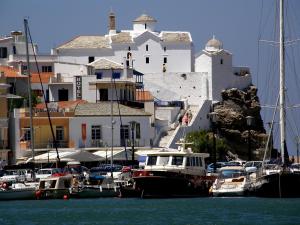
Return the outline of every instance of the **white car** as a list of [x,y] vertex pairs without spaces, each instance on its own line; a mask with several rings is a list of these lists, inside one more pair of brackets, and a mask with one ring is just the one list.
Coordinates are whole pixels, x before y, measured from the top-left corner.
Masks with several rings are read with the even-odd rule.
[[249,161],[244,164],[245,171],[249,173],[256,172],[258,168],[260,168],[262,165],[262,161]]
[[46,168],[42,169],[39,169],[35,175],[35,176],[37,180],[47,178],[53,175],[53,174],[60,173],[61,171],[60,169],[54,168]]
[[26,170],[7,170],[3,173],[5,174],[0,178],[0,181],[9,182],[23,182],[31,179],[31,173],[27,173],[29,172]]

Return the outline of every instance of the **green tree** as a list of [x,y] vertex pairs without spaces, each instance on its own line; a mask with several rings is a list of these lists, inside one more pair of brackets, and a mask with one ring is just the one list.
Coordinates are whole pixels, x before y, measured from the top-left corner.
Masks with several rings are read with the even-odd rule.
[[[198,130],[200,131],[195,131],[191,132],[186,135],[186,142],[189,142],[194,143],[187,146],[192,148],[193,152],[206,152],[211,154],[213,150],[213,134],[204,130]],[[226,153],[230,148],[227,143],[225,139],[220,138],[216,138],[216,145],[217,159],[224,159]]]

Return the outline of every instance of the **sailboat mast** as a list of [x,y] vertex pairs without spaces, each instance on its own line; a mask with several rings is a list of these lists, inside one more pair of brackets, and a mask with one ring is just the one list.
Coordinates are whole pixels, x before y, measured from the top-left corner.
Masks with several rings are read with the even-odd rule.
[[28,20],[26,19],[24,19],[24,24],[26,49],[26,55],[27,67],[28,85],[28,97],[29,105],[30,123],[30,145],[32,152],[32,158],[33,162],[35,161],[34,156],[34,138],[33,119],[32,107],[31,84],[31,75],[30,70],[29,55],[28,36]]
[[280,143],[281,155],[282,163],[286,162],[284,161],[285,158],[284,153],[285,155],[286,141],[286,118],[285,97],[285,52],[284,31],[284,0],[279,0],[280,2],[280,38],[279,42],[280,46]]
[[111,176],[113,179],[113,153],[114,137],[114,125],[113,108],[113,72],[111,69],[111,102],[110,100],[111,106],[111,137],[112,135],[111,144],[111,161],[110,159],[111,167]]

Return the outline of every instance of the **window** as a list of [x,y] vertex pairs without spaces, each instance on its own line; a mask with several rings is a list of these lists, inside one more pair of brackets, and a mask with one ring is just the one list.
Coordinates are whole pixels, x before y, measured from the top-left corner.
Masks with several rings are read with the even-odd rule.
[[121,73],[119,72],[114,72],[113,75],[113,79],[120,79],[121,75]]
[[172,165],[177,165],[178,166],[183,164],[183,157],[181,156],[173,156],[172,159]]
[[62,126],[57,126],[56,129],[56,140],[59,141],[63,141],[64,139],[64,127]]
[[146,57],[146,64],[149,64],[149,57]]
[[5,47],[0,47],[0,58],[7,58],[7,48]]
[[186,166],[191,166],[190,163],[190,157],[187,157],[186,160]]
[[164,47],[164,52],[166,52],[166,47]]
[[131,51],[131,47],[129,45],[128,50],[129,51]]
[[146,30],[147,28],[147,24],[145,22],[144,26]]
[[89,56],[88,59],[88,63],[92,63],[91,62],[95,61],[95,57],[93,56]]
[[160,156],[158,161],[158,165],[162,165],[163,166],[168,165],[169,160],[169,156]]
[[146,46],[146,51],[150,50],[149,49],[149,46],[147,44]]
[[25,127],[24,130],[24,141],[30,141],[31,139],[31,131],[29,127]]
[[99,125],[92,125],[91,130],[91,135],[92,133],[91,137],[92,135],[92,140],[100,140],[101,138],[101,126]]
[[223,64],[223,59],[221,59],[220,62],[220,64]]
[[121,128],[121,135],[122,133],[121,137],[125,139],[129,139],[129,126],[127,125],[122,125]]
[[167,63],[167,57],[164,57],[164,61],[163,59],[164,63]]
[[151,165],[150,166],[152,165],[156,165],[157,160],[157,156],[148,156],[147,165]]
[[42,66],[42,72],[52,72],[52,66]]
[[96,75],[96,79],[102,79],[102,73],[100,72],[96,72],[95,75]]
[[16,47],[17,46],[13,45],[13,53],[15,56],[16,52]]
[[141,138],[140,129],[140,123],[136,123],[135,132],[136,130],[136,139],[140,139]]

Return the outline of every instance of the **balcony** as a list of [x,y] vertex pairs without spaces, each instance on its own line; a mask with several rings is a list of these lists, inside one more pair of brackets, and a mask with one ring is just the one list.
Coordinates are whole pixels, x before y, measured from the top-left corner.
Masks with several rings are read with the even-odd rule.
[[[51,149],[55,148],[54,143],[53,141],[50,141],[46,142],[35,142],[34,148],[37,149]],[[30,150],[30,141],[21,141],[20,144],[20,149],[23,150]],[[57,141],[57,148],[69,148],[69,142],[67,141]]]

